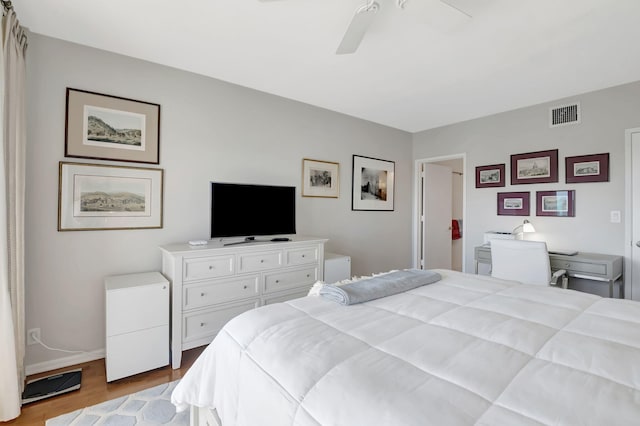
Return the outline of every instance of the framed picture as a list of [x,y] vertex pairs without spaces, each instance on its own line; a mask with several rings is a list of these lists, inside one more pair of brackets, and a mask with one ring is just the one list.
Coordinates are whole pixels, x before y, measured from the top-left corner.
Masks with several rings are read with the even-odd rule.
[[565,190],[561,191],[536,191],[536,216],[542,216],[575,217],[575,190]]
[[547,183],[558,182],[558,149],[511,155],[511,185],[520,184]]
[[58,231],[64,231],[162,228],[163,189],[163,169],[158,169],[76,163],[59,162]]
[[565,157],[566,183],[601,182],[609,182],[609,153],[603,153],[597,154],[569,157]]
[[67,88],[66,103],[65,156],[71,157],[144,163],[159,164],[160,105],[136,100]]
[[530,192],[506,192],[497,194],[497,215],[520,216],[529,216],[530,212]]
[[389,211],[394,211],[394,194],[395,162],[355,155],[353,155],[352,201],[352,210]]
[[476,167],[476,188],[497,187],[505,187],[505,164],[497,164],[493,165],[482,166]]
[[339,163],[308,159],[303,159],[302,192],[302,197],[315,197],[338,198],[339,194]]

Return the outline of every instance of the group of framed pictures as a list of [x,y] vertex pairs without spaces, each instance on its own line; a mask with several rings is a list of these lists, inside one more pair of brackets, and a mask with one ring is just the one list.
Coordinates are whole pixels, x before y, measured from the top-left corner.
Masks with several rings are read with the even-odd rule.
[[[555,183],[559,181],[558,164],[558,149],[511,155],[510,171],[511,185],[542,183]],[[609,181],[609,153],[565,157],[565,183],[604,182]],[[506,183],[505,163],[476,167],[476,188],[499,187],[504,187]]]
[[[352,196],[352,210],[377,211],[394,211],[394,204],[395,162],[357,155],[353,155]],[[308,159],[303,159],[302,176],[302,197],[316,197],[339,198],[339,163],[333,162]]]
[[[558,149],[511,155],[510,170],[510,185],[516,185],[540,183],[555,183],[559,181],[558,164]],[[609,181],[609,153],[565,157],[565,183],[604,182]],[[551,191],[536,191],[536,216],[575,217],[575,190],[553,190]],[[502,192],[497,194],[497,215],[530,216],[530,192]],[[505,163],[476,167],[476,188],[505,187],[506,183]]]
[[[163,169],[85,163],[59,162],[58,231],[162,228],[163,192]],[[159,164],[160,105],[147,102],[75,89],[67,88],[66,101],[65,157],[153,164]]]
[[[536,191],[536,216],[575,217],[575,190],[560,190],[558,191]],[[530,216],[530,192],[504,192],[497,194],[497,215],[520,216]]]

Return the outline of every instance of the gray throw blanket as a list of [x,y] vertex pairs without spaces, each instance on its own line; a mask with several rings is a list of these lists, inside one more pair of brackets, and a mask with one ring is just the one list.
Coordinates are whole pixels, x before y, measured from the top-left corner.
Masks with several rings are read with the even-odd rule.
[[340,286],[331,284],[326,284],[321,287],[319,291],[320,296],[344,305],[350,305],[364,302],[396,294],[439,281],[441,279],[441,275],[435,272],[427,270],[410,269],[397,271],[375,277],[363,279]]

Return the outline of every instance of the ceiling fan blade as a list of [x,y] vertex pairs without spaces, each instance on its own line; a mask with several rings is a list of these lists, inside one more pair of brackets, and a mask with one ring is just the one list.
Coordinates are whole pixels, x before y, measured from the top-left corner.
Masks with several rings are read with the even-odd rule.
[[468,8],[468,3],[467,5],[464,1],[454,0],[440,0],[441,2],[454,9],[472,19],[472,15],[466,11]]
[[373,20],[379,8],[379,4],[376,2],[372,2],[357,10],[341,42],[336,51],[336,54],[352,54],[357,50],[362,40]]

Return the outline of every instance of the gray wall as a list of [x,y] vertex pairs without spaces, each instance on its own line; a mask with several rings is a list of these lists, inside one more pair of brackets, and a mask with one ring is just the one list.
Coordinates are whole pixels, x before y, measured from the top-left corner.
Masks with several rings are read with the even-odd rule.
[[[28,54],[28,124],[26,226],[26,258],[27,328],[41,327],[43,340],[50,345],[67,349],[100,350],[104,347],[104,307],[103,278],[108,275],[160,270],[159,245],[208,237],[209,228],[209,184],[212,180],[297,186],[298,234],[329,237],[328,250],[351,255],[353,274],[366,274],[411,266],[412,162],[411,134],[194,74],[38,35],[30,34]],[[143,167],[159,167],[165,169],[164,228],[155,230],[57,232],[58,161],[69,161],[128,165],[132,164],[64,158],[65,91],[69,87],[141,100],[161,104],[160,166],[139,165]],[[353,154],[396,161],[395,212],[351,212],[351,171]],[[301,198],[300,193],[302,158],[340,162],[340,197],[336,199]],[[26,365],[50,366],[66,354],[46,350],[36,345],[27,347]]]
[[[497,192],[527,191],[531,193],[531,214],[529,218],[538,232],[526,238],[546,241],[551,249],[567,249],[624,255],[625,165],[625,129],[640,126],[640,83],[633,83],[556,101],[418,133],[414,135],[414,158],[421,159],[465,152],[467,161],[464,177],[467,185],[465,236],[467,240],[465,257],[466,271],[473,271],[473,248],[482,243],[484,231],[512,231],[525,217],[497,216]],[[510,155],[555,148],[559,149],[559,183],[510,186]],[[565,184],[565,157],[610,152],[610,181],[605,183]],[[575,218],[535,217],[535,192],[542,190],[557,190],[574,189],[576,193],[576,214]],[[548,107],[576,101],[581,102],[582,122],[576,125],[548,128]],[[499,163],[505,163],[508,177],[505,188],[475,188],[475,167]],[[585,282],[577,282],[579,288],[601,295],[606,295],[606,286]],[[610,223],[611,210],[619,210],[623,216],[621,223]]]

